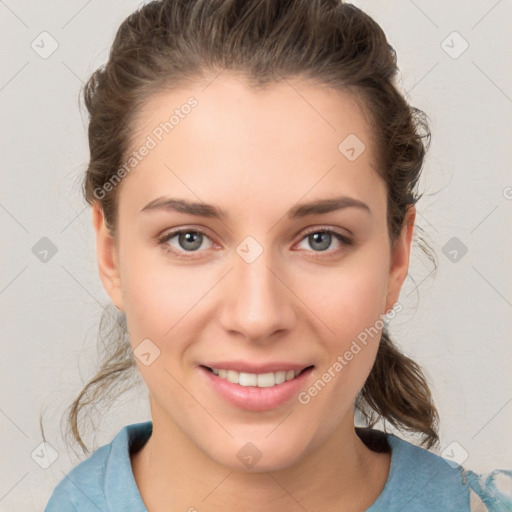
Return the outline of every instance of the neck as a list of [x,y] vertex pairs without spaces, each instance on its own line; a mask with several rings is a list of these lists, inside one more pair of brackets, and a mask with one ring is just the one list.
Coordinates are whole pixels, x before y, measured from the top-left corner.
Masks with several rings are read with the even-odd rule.
[[137,485],[148,512],[168,511],[170,503],[175,510],[197,511],[218,510],[238,512],[240,508],[270,512],[286,510],[319,510],[343,512],[362,512],[372,504],[383,489],[389,472],[390,454],[373,452],[361,441],[353,426],[353,409],[335,432],[320,445],[289,467],[274,471],[244,471],[219,464],[204,453],[161,411],[156,411],[152,406],[153,426],[152,435],[142,449],[132,456],[132,468]]

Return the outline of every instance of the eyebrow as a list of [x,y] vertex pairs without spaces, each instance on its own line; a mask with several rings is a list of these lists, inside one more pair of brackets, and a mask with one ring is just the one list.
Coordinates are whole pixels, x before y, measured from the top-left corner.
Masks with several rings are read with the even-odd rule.
[[[186,200],[163,197],[159,197],[146,205],[141,211],[141,213],[159,210],[172,211],[198,216],[211,218],[224,219],[227,217],[227,213],[217,206],[204,203],[191,202]],[[338,196],[340,197],[322,199],[300,204],[290,208],[286,214],[290,219],[303,217],[316,214],[324,214],[352,207],[358,208],[368,212],[371,216],[371,210],[367,204],[357,199],[346,196]]]

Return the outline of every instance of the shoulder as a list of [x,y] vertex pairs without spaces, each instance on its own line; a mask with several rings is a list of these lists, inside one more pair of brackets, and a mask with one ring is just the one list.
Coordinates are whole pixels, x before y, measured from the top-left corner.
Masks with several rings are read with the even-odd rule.
[[105,475],[107,462],[111,453],[112,442],[96,450],[90,457],[73,468],[56,486],[45,508],[45,512],[69,512],[74,511],[76,507],[81,506],[80,511],[88,512],[90,510],[106,510],[106,502],[103,483],[105,479]]
[[119,499],[120,493],[126,500],[131,500],[131,504],[142,504],[132,473],[130,459],[130,450],[138,445],[145,442],[153,430],[151,421],[124,426],[111,442],[95,450],[90,457],[73,468],[56,486],[45,508],[45,512],[75,512],[79,507],[80,512],[112,511],[112,507],[121,505]]
[[459,512],[512,512],[512,471],[504,470],[496,470],[488,475],[480,475],[425,449],[399,438],[392,434],[387,434],[386,437],[392,453],[390,472],[385,486],[381,494],[367,512],[376,512],[398,510],[406,510],[410,512],[425,512],[435,510]]

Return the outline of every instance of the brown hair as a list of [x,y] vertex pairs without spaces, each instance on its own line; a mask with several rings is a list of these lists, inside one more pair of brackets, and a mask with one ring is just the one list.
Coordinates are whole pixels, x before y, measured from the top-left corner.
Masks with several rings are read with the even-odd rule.
[[[386,184],[388,193],[387,210],[389,236],[393,244],[400,232],[407,209],[421,197],[415,191],[430,138],[430,132],[425,114],[407,103],[395,84],[398,69],[395,52],[378,24],[359,9],[340,0],[164,0],[147,3],[131,14],[119,27],[106,64],[95,71],[84,87],[83,94],[90,117],[89,134],[90,159],[83,185],[84,198],[91,205],[99,201],[108,227],[115,236],[118,186],[98,197],[97,193],[115,174],[125,161],[134,132],[137,112],[153,93],[182,85],[203,77],[205,72],[217,74],[225,69],[243,73],[250,85],[260,87],[287,77],[301,77],[332,88],[352,92],[368,114],[374,128],[379,165],[377,171]],[[402,430],[420,434],[427,449],[438,443],[438,415],[425,377],[420,367],[397,349],[384,326],[375,363],[355,403],[371,427],[380,419]],[[104,341],[105,355],[104,362],[70,407],[68,422],[74,438],[87,453],[78,428],[78,416],[81,410],[105,396],[114,401],[121,392],[111,396],[112,388],[122,382],[130,382],[136,367],[122,314],[116,313],[120,325],[109,331]],[[435,259],[422,237],[418,237],[421,248],[435,265]]]

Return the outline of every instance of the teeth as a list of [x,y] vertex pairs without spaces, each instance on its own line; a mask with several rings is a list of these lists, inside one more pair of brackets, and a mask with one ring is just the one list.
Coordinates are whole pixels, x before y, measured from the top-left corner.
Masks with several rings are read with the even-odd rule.
[[213,373],[223,379],[227,380],[232,383],[244,386],[271,387],[293,379],[303,370],[292,371],[294,370],[285,371],[271,372],[263,374],[257,374],[238,372],[231,370],[212,368]]

